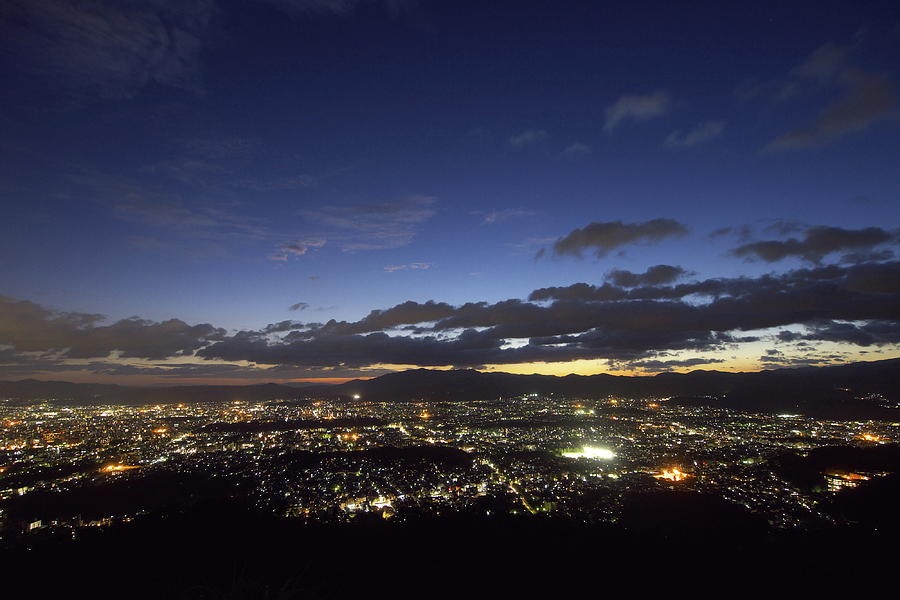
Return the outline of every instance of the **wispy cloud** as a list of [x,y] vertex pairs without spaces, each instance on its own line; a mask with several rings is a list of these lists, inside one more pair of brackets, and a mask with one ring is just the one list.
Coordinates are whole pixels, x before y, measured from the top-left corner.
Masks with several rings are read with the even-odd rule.
[[70,93],[108,98],[129,98],[150,83],[196,91],[200,90],[199,65],[200,52],[215,9],[215,0],[184,0],[177,2],[101,2],[85,0],[45,0],[40,2],[27,1],[7,3],[0,25],[0,34],[21,68]]
[[423,262],[417,262],[413,263],[391,266],[384,267],[385,272],[393,272],[405,270],[426,270],[430,269],[433,265],[433,263]]
[[668,112],[671,102],[670,96],[665,92],[660,90],[646,95],[623,95],[613,104],[606,109],[606,117],[604,127],[604,131],[612,131],[620,125],[629,122],[643,122],[663,115]]
[[575,142],[566,147],[564,151],[563,150],[564,155],[572,157],[581,156],[589,154],[593,151],[590,146],[581,142]]
[[506,244],[511,250],[511,255],[533,255],[537,252],[543,253],[543,247],[556,241],[556,237],[530,237],[520,242]]
[[365,4],[372,4],[379,5],[392,17],[398,17],[414,9],[417,5],[417,0],[292,0],[260,0],[290,15],[306,16],[313,15],[332,15],[337,17],[352,15],[357,8]]
[[549,136],[548,132],[542,129],[532,129],[513,135],[508,138],[508,143],[514,148],[520,149],[540,142],[547,139]]
[[[201,60],[203,49],[208,45],[216,14],[227,4],[219,0],[145,0],[138,2],[110,0],[15,0],[4,3],[0,31],[6,51],[14,58],[8,63],[54,87],[79,98],[131,98],[149,85],[154,84],[202,93]],[[343,17],[353,15],[359,6],[378,5],[391,17],[397,18],[415,13],[417,0],[258,0],[291,17],[307,18],[317,15]]]
[[191,203],[185,202],[180,195],[154,183],[148,183],[135,179],[93,173],[76,175],[69,178],[73,185],[73,192],[88,197],[111,212],[112,216],[150,231],[134,235],[135,239],[154,239],[172,248],[178,247],[188,250],[190,254],[208,254],[202,246],[241,242],[252,242],[279,238],[278,234],[268,227],[263,218],[239,213],[237,203],[225,200],[212,201],[198,200]]
[[375,204],[344,206],[328,206],[313,210],[302,210],[301,215],[312,224],[318,226],[326,231],[324,237],[338,245],[343,251],[352,251],[396,248],[409,244],[415,236],[422,224],[429,220],[436,212],[436,199],[430,196],[415,195],[399,200]]
[[314,176],[307,174],[301,174],[296,176],[275,178],[271,179],[246,179],[234,181],[232,185],[238,188],[263,192],[286,191],[302,189],[314,187],[318,181]]
[[536,213],[531,210],[520,208],[509,208],[507,209],[493,210],[489,212],[475,211],[472,214],[483,215],[482,220],[482,225],[490,225],[506,221],[512,219],[532,216]]
[[293,304],[287,309],[290,311],[301,311],[306,309],[310,306],[308,303],[304,302],[298,302]]
[[311,249],[323,247],[327,241],[323,239],[308,239],[301,241],[296,241],[280,245],[277,252],[270,256],[270,260],[281,261],[286,261],[293,256],[302,256],[307,254]]
[[708,142],[722,135],[726,125],[723,121],[713,120],[698,124],[696,127],[687,131],[678,130],[671,132],[664,142],[667,147],[691,147]]

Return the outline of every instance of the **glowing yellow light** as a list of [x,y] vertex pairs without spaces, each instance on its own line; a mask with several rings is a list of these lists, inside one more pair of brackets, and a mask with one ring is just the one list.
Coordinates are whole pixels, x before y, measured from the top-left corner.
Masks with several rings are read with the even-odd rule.
[[856,481],[869,480],[870,477],[854,472],[848,473],[829,473],[827,474],[833,477],[838,477],[845,480],[850,481]]
[[164,434],[168,432],[168,429],[164,427],[159,427],[157,428],[152,430],[152,433],[159,434]]
[[580,451],[563,452],[563,456],[569,458],[582,458],[595,459],[610,460],[616,457],[616,454],[612,451],[608,449],[589,446],[583,446],[582,450]]
[[360,394],[353,394],[352,398],[355,400],[359,400],[361,398]]
[[863,434],[858,437],[864,441],[875,442],[879,442],[883,440],[883,438],[877,435],[871,434]]
[[660,407],[660,404],[653,402],[649,404],[648,407],[652,409],[655,409]]
[[676,482],[681,481],[691,476],[687,473],[682,472],[678,467],[673,467],[671,470],[665,469],[660,474],[654,475],[655,478],[660,479],[664,479],[670,481]]
[[102,472],[118,472],[127,470],[141,468],[138,466],[127,465],[117,464],[112,464],[104,466],[99,470]]
[[419,417],[423,419],[427,419],[431,418],[431,414],[428,412],[423,410],[419,415]]
[[374,506],[381,509],[388,508],[393,508],[391,500],[387,498],[383,497],[379,497],[374,500],[370,503]]

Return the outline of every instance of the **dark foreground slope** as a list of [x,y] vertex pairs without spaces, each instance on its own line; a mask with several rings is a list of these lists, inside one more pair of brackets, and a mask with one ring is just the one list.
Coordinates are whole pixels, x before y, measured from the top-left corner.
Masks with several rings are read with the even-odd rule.
[[[329,526],[308,525],[255,515],[239,508],[207,507],[158,519],[149,519],[74,540],[58,539],[0,552],[8,574],[3,587],[10,597],[260,599],[333,598],[577,598],[627,594],[634,597],[688,593],[690,597],[744,597],[747,593],[804,594],[883,594],[892,582],[890,539],[853,529],[795,535],[762,533],[742,523],[704,516],[707,507],[684,510],[667,506],[664,500],[650,499],[637,517],[650,516],[650,526],[634,528],[529,518],[468,519],[448,518],[398,524],[376,520]],[[657,507],[662,517],[652,518]]]

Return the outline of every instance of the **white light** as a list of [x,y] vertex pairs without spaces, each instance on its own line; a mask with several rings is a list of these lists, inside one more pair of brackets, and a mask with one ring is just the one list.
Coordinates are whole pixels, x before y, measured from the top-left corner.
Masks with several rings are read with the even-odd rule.
[[615,453],[608,449],[589,446],[584,446],[581,452],[564,452],[562,456],[569,458],[584,458],[595,459],[610,460],[616,457]]
[[352,396],[354,400],[356,400],[360,399],[361,396],[359,394],[355,394]]

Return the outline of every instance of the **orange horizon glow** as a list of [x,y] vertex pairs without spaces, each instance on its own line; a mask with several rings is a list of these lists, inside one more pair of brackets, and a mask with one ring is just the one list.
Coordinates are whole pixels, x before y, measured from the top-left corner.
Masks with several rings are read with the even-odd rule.
[[[362,375],[354,377],[244,378],[240,377],[218,378],[190,377],[178,378],[153,375],[100,375],[77,370],[79,365],[72,364],[72,371],[61,371],[45,374],[31,374],[29,378],[44,381],[66,381],[74,383],[90,383],[113,384],[136,387],[165,387],[179,385],[198,385],[249,386],[270,383],[282,384],[299,383],[335,385],[355,380],[371,380],[384,373],[418,369],[440,371],[453,370],[451,366],[422,367],[408,364],[377,364],[362,368],[361,371],[376,371],[372,376]],[[473,370],[488,373],[501,373],[531,375],[548,375],[559,376],[576,375],[587,376],[601,374],[636,377],[652,377],[664,371],[648,371],[610,368],[606,359],[582,359],[556,363],[537,362],[508,364],[489,364]],[[720,363],[701,364],[694,366],[673,368],[664,372],[683,373],[699,370],[735,373],[751,373],[780,368],[776,365],[760,364],[755,358],[743,357]],[[844,361],[820,366],[827,366],[896,358],[900,358],[900,350],[883,352],[877,357],[850,356]],[[268,367],[256,367],[261,372]]]

